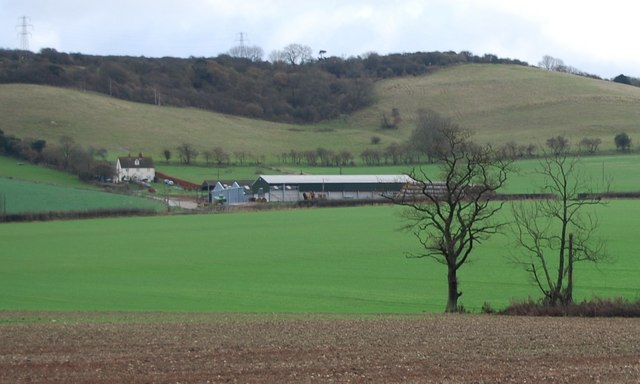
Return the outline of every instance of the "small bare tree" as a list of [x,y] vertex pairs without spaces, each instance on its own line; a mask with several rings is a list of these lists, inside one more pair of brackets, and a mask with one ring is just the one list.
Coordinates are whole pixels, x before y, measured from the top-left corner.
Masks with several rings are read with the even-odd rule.
[[184,164],[188,165],[198,156],[198,151],[191,144],[187,143],[183,143],[176,148],[180,159]]
[[219,166],[223,164],[223,163],[227,163],[228,164],[230,160],[230,155],[221,147],[214,147],[211,153],[212,157],[212,158],[216,163]]
[[503,203],[494,201],[495,193],[506,181],[513,160],[503,157],[489,146],[479,146],[469,140],[470,132],[462,129],[452,122],[443,120],[443,124],[431,127],[433,135],[438,140],[429,140],[431,157],[440,167],[439,182],[421,168],[415,169],[408,175],[416,181],[413,186],[394,198],[394,203],[407,207],[404,214],[407,221],[406,229],[411,230],[423,248],[423,252],[410,257],[422,258],[429,257],[447,266],[448,295],[446,312],[459,312],[458,300],[461,295],[457,276],[457,272],[468,259],[475,247],[500,230],[506,224],[493,220],[494,215],[502,208]]
[[602,142],[603,141],[599,138],[591,138],[585,137],[580,141],[579,145],[579,149],[588,152],[589,154],[593,154],[597,152],[599,147]]
[[583,261],[600,262],[607,258],[603,242],[595,238],[595,232],[598,226],[597,217],[593,211],[588,209],[601,204],[600,198],[589,192],[587,181],[580,173],[578,157],[569,157],[569,145],[561,147],[550,147],[551,151],[544,150],[538,171],[546,180],[542,191],[553,196],[546,199],[514,203],[513,208],[515,239],[517,247],[521,252],[513,256],[517,263],[522,264],[530,274],[544,296],[544,303],[551,306],[570,304],[573,300],[574,263]]

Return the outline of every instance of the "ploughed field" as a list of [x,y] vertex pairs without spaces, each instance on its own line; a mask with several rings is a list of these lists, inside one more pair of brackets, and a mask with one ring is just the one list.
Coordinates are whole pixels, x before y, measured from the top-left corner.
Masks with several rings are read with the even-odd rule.
[[0,383],[30,382],[77,383],[124,382],[131,383],[222,382],[265,383],[347,382],[494,383],[636,383],[640,380],[640,322],[636,319],[608,318],[528,318],[491,315],[316,315],[218,314],[22,312],[0,312]]

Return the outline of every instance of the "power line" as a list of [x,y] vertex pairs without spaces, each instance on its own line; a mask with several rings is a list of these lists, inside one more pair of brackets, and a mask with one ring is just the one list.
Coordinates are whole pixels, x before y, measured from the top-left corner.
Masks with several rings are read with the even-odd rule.
[[20,49],[23,51],[29,51],[29,38],[31,34],[30,30],[33,30],[33,26],[30,22],[30,18],[26,17],[27,16],[23,16],[19,18],[20,24],[15,27],[20,29],[18,35],[20,39]]

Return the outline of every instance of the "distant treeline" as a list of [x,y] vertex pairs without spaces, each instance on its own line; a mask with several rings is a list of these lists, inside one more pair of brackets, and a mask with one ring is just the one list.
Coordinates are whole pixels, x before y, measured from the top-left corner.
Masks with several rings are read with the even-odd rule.
[[382,55],[374,53],[351,58],[330,57],[298,62],[252,60],[224,54],[211,58],[155,58],[116,56],[95,56],[76,53],[64,53],[48,48],[36,53],[14,50],[0,50],[0,83],[25,83],[65,87],[98,92],[129,101],[181,107],[194,107],[229,114],[281,122],[310,123],[341,116],[370,105],[373,101],[373,83],[379,79],[426,74],[440,67],[464,63],[528,64],[522,61],[502,58],[489,54],[477,56],[469,52],[428,52]]

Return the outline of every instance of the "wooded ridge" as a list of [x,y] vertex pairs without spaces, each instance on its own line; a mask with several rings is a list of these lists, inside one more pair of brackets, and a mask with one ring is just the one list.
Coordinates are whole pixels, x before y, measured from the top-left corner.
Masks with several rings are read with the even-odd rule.
[[469,52],[423,52],[383,55],[371,53],[364,56],[346,58],[328,57],[301,63],[272,62],[235,57],[225,54],[210,58],[174,58],[170,57],[158,58],[119,56],[95,56],[76,53],[64,53],[48,48],[36,53],[14,50],[0,50],[0,83],[25,83],[65,87],[97,92],[125,100],[144,103],[182,107],[194,107],[234,115],[287,123],[312,123],[351,113],[374,103],[373,84],[376,80],[395,77],[423,75],[444,66],[466,63],[528,64],[518,60],[500,58],[491,54],[476,56]]

